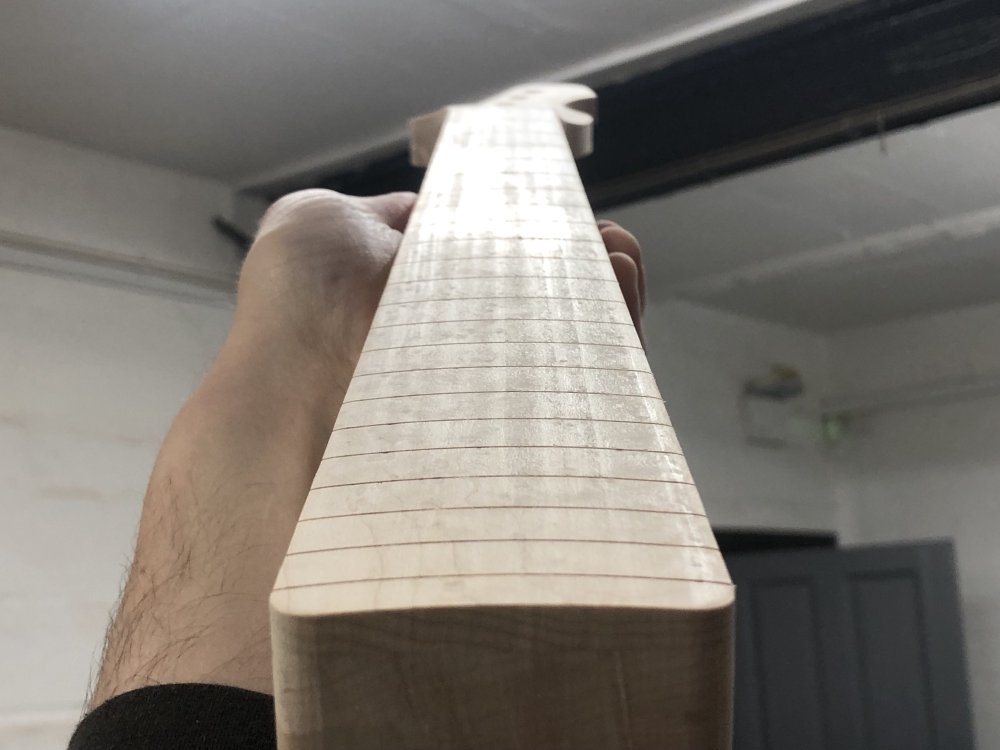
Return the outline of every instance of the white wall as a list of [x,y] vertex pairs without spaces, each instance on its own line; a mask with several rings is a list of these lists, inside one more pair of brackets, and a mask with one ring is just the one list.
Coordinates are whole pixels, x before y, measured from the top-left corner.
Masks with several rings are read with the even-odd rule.
[[[214,306],[48,275],[18,271],[0,263],[0,518],[0,737],[1,750],[59,750],[79,716],[93,663],[125,568],[149,468],[170,419],[210,361],[227,328],[230,312],[224,302]],[[235,256],[208,225],[213,214],[229,210],[230,192],[221,184],[154,169],[9,131],[0,131],[0,245],[12,233],[30,236],[38,245],[68,243],[96,250],[219,275],[236,274]]]
[[234,200],[231,189],[221,182],[197,178],[144,165],[13,130],[0,128],[0,240],[10,232],[58,244],[64,243],[204,272],[231,273],[237,260],[231,245],[214,230],[210,221],[215,214],[232,214]]
[[[831,470],[824,456],[818,428],[818,398],[827,391],[827,353],[824,338],[803,331],[704,308],[690,303],[676,301],[652,304],[647,311],[645,325],[649,359],[712,523],[717,526],[756,526],[773,528],[834,530],[838,525],[838,511],[833,499]],[[799,368],[807,391],[791,405],[790,438],[786,447],[770,447],[748,442],[741,424],[740,397],[745,380],[766,373],[775,362]]]
[[[838,497],[844,508],[843,540],[849,543],[871,543],[949,537],[955,541],[967,642],[970,680],[979,748],[1000,748],[1000,393],[972,398],[912,404],[895,409],[878,409],[856,421],[838,452]],[[925,383],[962,383],[968,386],[1000,375],[1000,304],[863,328],[833,336],[829,342],[834,381],[839,393],[884,390],[888,398],[897,390]]]
[[[722,525],[835,530],[844,544],[872,544],[948,537],[956,544],[975,724],[979,748],[1000,747],[1000,389],[979,387],[1000,382],[1000,304],[949,312],[822,336],[680,302],[654,304],[646,316],[650,360],[713,523]],[[807,391],[798,406],[800,422],[816,431],[811,439],[807,428],[788,447],[775,449],[747,443],[740,427],[738,396],[745,378],[765,371],[772,361],[794,365],[802,371]],[[839,445],[829,448],[819,440],[820,401],[829,398],[867,405],[853,419]],[[957,386],[977,396],[942,400],[940,394]],[[940,396],[936,402],[912,401],[924,387]],[[912,400],[904,405],[886,406],[901,394]]]

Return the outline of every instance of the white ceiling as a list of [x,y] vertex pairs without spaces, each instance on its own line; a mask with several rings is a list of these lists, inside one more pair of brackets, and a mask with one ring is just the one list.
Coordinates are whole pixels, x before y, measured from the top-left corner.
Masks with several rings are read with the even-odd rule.
[[767,10],[796,4],[795,0],[627,0],[277,0],[2,0],[0,7],[0,124],[158,165],[238,183],[254,182],[359,151],[397,135],[408,117],[447,103],[478,98],[513,83],[570,69],[584,71],[599,56],[643,44],[732,11]]
[[683,298],[717,307],[819,331],[829,331],[899,317],[1000,300],[1000,106],[973,111],[877,139],[836,149],[619,210],[609,214],[633,230],[644,243],[654,296]]
[[[398,136],[407,117],[449,102],[474,99],[522,79],[587,75],[640,56],[675,49],[679,43],[783,9],[801,13],[799,0],[483,0],[80,0],[0,0],[0,124],[147,162],[244,185],[266,181],[338,161]],[[888,137],[885,141],[857,144],[613,212],[644,240],[654,296],[673,296],[821,331],[1000,298],[1000,110],[982,110]],[[811,0],[823,6],[844,0]]]

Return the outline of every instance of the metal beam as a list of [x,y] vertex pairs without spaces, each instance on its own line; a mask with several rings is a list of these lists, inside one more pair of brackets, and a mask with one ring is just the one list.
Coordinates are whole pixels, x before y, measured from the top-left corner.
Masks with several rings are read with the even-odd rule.
[[[581,162],[581,172],[593,205],[602,209],[661,194],[834,145],[904,127],[1000,99],[1000,4],[995,0],[864,0],[830,8],[828,2],[806,2],[791,22],[738,39],[728,30],[713,47],[708,40],[682,59],[671,58],[658,68],[598,87],[601,110],[594,155]],[[310,184],[356,194],[418,188],[423,174],[409,165],[403,149],[314,179]],[[817,6],[823,11],[807,15],[802,8]]]

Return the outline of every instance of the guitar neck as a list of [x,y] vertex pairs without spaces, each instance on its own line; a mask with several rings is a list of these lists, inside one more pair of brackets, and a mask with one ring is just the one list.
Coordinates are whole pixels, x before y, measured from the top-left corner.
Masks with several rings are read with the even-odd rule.
[[[450,679],[456,688],[483,685],[467,661],[469,644],[484,638],[474,612],[488,618],[491,648],[535,651],[551,626],[618,652],[666,653],[704,633],[711,642],[724,643],[728,619],[702,616],[726,611],[733,599],[730,581],[590,210],[560,118],[551,107],[486,104],[450,108],[437,136],[433,157],[349,390],[272,595],[279,727],[284,747],[322,747],[332,726],[347,727],[349,720],[301,702],[302,679],[341,695],[340,682],[322,674],[358,667],[340,644],[345,641],[366,653],[372,631],[383,633],[396,659],[413,660],[413,679]],[[447,723],[422,739],[437,747],[510,747],[525,739],[523,726],[503,729],[488,721],[492,742]],[[395,689],[375,697],[392,722],[422,721]],[[576,711],[553,723],[576,750],[610,735],[566,729],[583,721]],[[544,658],[564,678],[584,679],[607,668],[600,658],[583,671],[568,668],[561,653]],[[512,672],[481,655],[504,692],[527,680],[523,665]],[[355,733],[352,747],[383,747],[374,728],[387,717],[376,710],[362,722],[377,742]],[[605,699],[621,686],[596,684],[581,705]],[[722,676],[685,678],[718,691],[727,675]],[[720,737],[717,721],[684,731]],[[431,657],[415,644],[440,637]],[[442,663],[441,644],[463,644]],[[593,612],[627,612],[622,623]],[[620,639],[623,622],[639,640]],[[384,680],[369,654],[366,669]],[[486,690],[479,700],[495,703],[497,696]],[[610,700],[616,717],[621,697]],[[469,719],[483,709],[467,707]]]

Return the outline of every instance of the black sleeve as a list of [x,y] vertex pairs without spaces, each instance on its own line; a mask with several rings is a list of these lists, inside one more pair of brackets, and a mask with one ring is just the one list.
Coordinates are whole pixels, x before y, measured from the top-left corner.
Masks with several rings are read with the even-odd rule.
[[203,684],[172,684],[141,688],[115,697],[99,706],[85,717],[77,727],[69,743],[69,750],[273,750],[276,746],[273,697],[269,695],[226,686]]

